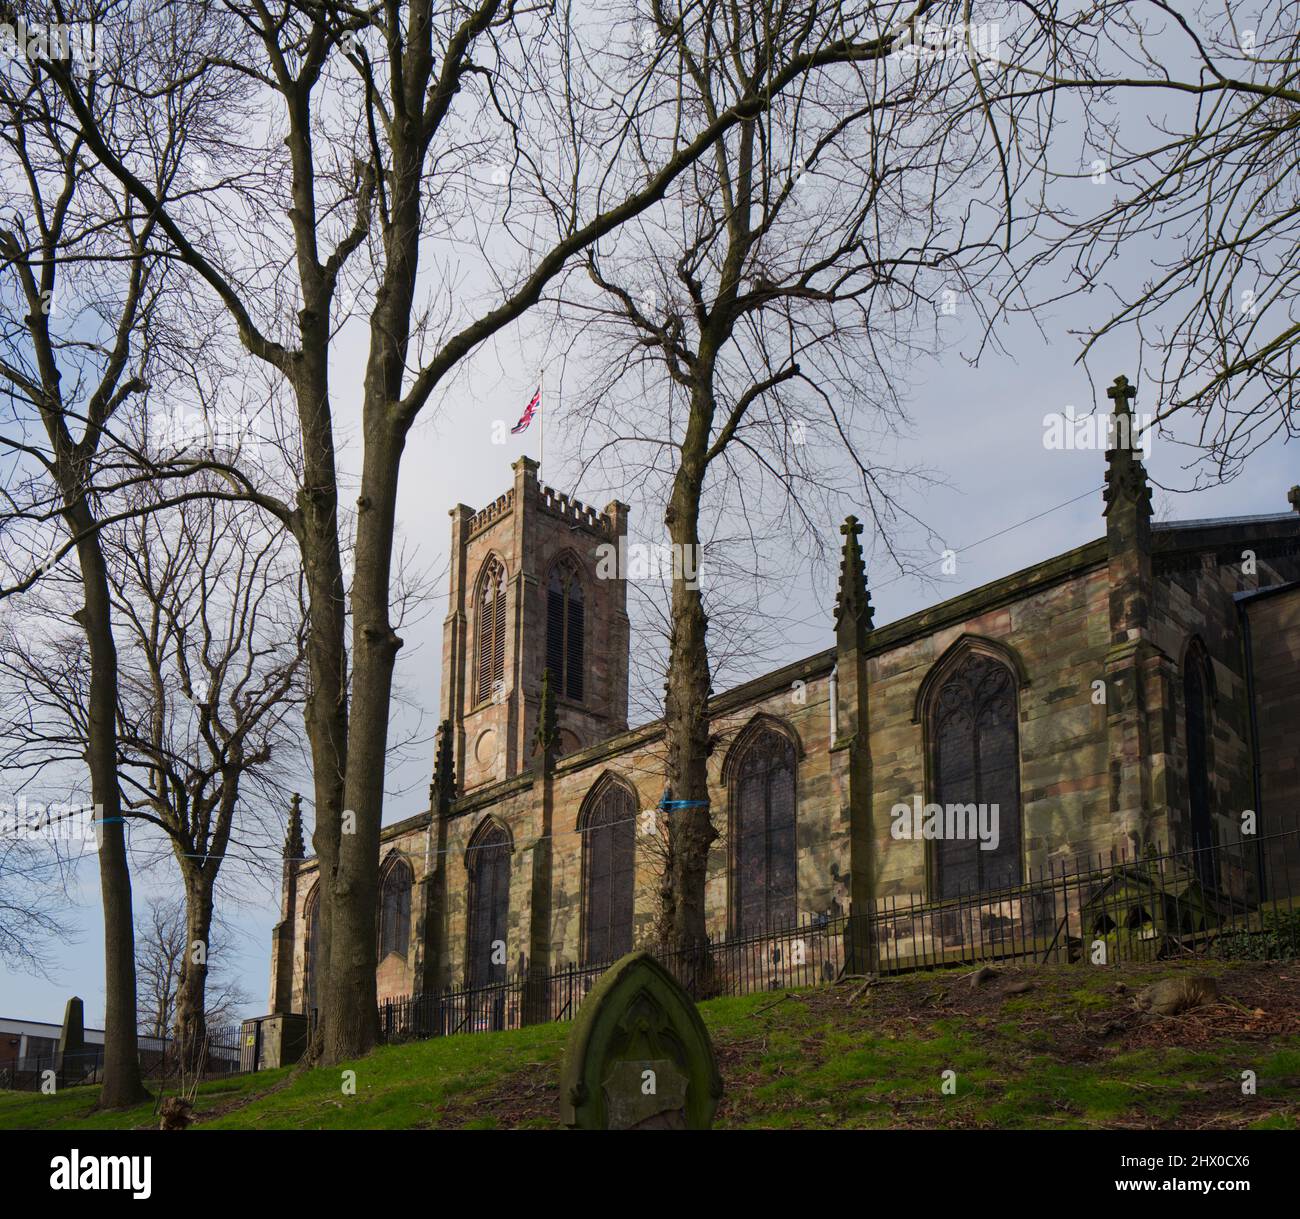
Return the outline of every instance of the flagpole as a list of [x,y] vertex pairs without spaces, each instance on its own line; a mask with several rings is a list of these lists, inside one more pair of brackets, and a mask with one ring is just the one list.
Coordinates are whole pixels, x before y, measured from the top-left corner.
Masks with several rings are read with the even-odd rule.
[[543,417],[540,423],[538,471],[540,480],[544,458],[544,448],[545,416],[543,391],[544,367],[539,369],[538,400],[538,411]]

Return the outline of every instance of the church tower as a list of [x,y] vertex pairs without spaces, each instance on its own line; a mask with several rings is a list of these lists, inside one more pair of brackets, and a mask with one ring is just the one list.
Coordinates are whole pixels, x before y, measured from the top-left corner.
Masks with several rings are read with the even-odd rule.
[[449,611],[444,624],[441,718],[452,723],[456,766],[462,792],[519,775],[541,762],[534,748],[543,669],[549,667],[556,705],[560,756],[586,748],[627,728],[629,636],[625,579],[607,576],[614,564],[600,561],[627,536],[628,506],[615,500],[601,513],[538,483],[538,462],[523,456],[513,464],[514,486],[491,504],[477,511],[463,504],[452,509]]

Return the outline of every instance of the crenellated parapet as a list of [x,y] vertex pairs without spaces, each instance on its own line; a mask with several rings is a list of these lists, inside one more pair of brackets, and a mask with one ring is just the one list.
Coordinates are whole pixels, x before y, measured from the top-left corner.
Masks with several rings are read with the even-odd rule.
[[615,523],[611,516],[584,504],[576,498],[545,485],[538,484],[538,502],[542,509],[572,525],[578,525],[594,532],[601,533],[613,538],[615,534]]
[[487,506],[471,516],[466,529],[466,540],[471,539],[494,524],[513,510],[515,502],[515,489],[511,488]]
[[[618,533],[617,513],[610,511],[622,505],[614,504],[602,511],[585,504],[577,498],[536,481],[534,477],[524,484],[531,493],[533,501],[538,508],[572,526],[576,525],[604,537],[615,538]],[[465,539],[470,540],[492,527],[514,511],[517,502],[516,489],[512,487],[483,508],[473,512],[464,528]],[[523,459],[534,474],[536,467],[529,459]]]

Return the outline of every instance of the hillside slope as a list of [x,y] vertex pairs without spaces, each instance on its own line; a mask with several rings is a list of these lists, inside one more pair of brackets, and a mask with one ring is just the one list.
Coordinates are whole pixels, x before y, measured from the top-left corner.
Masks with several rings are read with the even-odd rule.
[[[716,1123],[722,1127],[841,1128],[1300,1128],[1300,963],[1198,963],[1157,967],[1004,969],[978,987],[959,972],[929,973],[886,980],[862,990],[855,981],[824,989],[719,1000],[700,1005],[717,1050],[726,1089]],[[559,1065],[569,1025],[546,1025],[509,1033],[462,1036],[385,1047],[344,1069],[273,1072],[204,1085],[195,1130],[246,1128],[555,1128]],[[0,1129],[155,1126],[150,1105],[117,1116],[92,1113],[95,1089],[70,1089],[55,1097],[0,1093]],[[1216,976],[1223,998],[1215,1005],[1168,1019],[1143,1016],[1133,1004],[1135,990],[1158,977],[1193,972]],[[344,1095],[341,1070],[356,1071],[356,1095]],[[1242,1093],[1243,1071],[1256,1073],[1256,1094]],[[948,1071],[955,1073],[949,1095],[941,1087]]]

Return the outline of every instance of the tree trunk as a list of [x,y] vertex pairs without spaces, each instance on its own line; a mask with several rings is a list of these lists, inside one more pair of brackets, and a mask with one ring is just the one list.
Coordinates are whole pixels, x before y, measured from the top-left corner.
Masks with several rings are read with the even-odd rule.
[[669,666],[665,690],[665,721],[668,783],[674,804],[663,812],[668,824],[668,855],[662,892],[662,927],[667,937],[666,949],[680,956],[684,978],[706,989],[709,957],[706,948],[705,893],[709,848],[718,835],[710,815],[707,773],[709,726],[707,711],[710,683],[706,617],[697,580],[687,578],[692,571],[698,577],[699,536],[698,519],[708,437],[713,412],[703,392],[693,395],[691,416],[666,518],[674,556]]
[[91,670],[88,703],[87,758],[98,825],[99,857],[105,938],[105,1040],[100,1108],[125,1108],[147,1098],[138,1058],[136,981],[132,895],[117,767],[116,726],[118,672],[116,651],[111,626],[111,605],[106,571],[97,533],[90,532],[94,522],[84,499],[78,496],[65,514],[81,539],[77,546],[85,599],[84,607],[75,614],[88,640]]
[[368,436],[357,525],[353,595],[353,673],[345,800],[355,831],[341,835],[333,895],[335,910],[331,964],[325,1007],[325,1061],[335,1063],[365,1053],[373,1046],[377,1031],[376,946],[379,840],[383,806],[388,723],[394,662],[401,643],[389,620],[388,595],[399,464],[403,441],[393,431]]
[[[386,267],[371,316],[369,353],[364,381],[363,430],[365,439],[356,527],[351,605],[353,665],[344,797],[353,832],[340,835],[332,895],[334,906],[330,968],[325,1001],[324,1062],[333,1064],[364,1054],[374,1046],[378,1030],[376,982],[379,848],[393,672],[400,641],[388,615],[399,474],[407,426],[399,417],[419,259],[421,179],[425,149],[419,122],[409,116],[393,123],[393,211],[385,237]],[[431,64],[426,45],[408,65],[413,81],[427,80]],[[408,98],[415,116],[422,90]]]
[[202,875],[186,875],[186,940],[181,957],[176,996],[176,1012],[175,1033],[180,1064],[185,1076],[193,1078],[201,1068],[206,1034],[206,988],[213,907],[212,882]]
[[[315,814],[312,844],[319,861],[319,894],[315,917],[319,920],[318,960],[313,967],[320,982],[319,995],[324,995],[331,970],[334,918],[333,886],[337,871],[347,757],[348,711],[345,589],[339,541],[338,496],[328,383],[328,328],[319,322],[322,315],[328,320],[328,301],[319,291],[312,297],[319,308],[302,313],[304,360],[294,384],[304,453],[303,482],[298,498],[295,531],[301,549],[308,587],[309,621],[307,651],[311,683],[303,716],[312,756]],[[319,1057],[324,1012],[317,1012],[317,1038],[308,1051],[311,1058]]]

